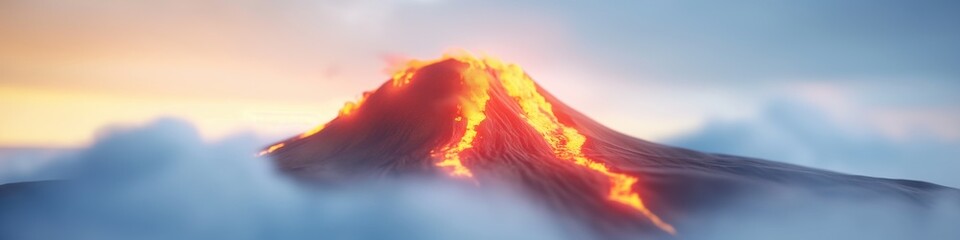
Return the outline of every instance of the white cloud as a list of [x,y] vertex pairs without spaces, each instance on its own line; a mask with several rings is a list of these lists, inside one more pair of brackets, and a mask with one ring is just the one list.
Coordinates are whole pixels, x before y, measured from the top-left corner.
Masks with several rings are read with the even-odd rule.
[[0,195],[0,238],[5,239],[398,239],[566,239],[577,231],[564,227],[554,218],[514,192],[493,186],[479,187],[472,184],[421,179],[409,179],[398,181],[349,183],[343,188],[305,189],[276,174],[268,160],[254,157],[256,146],[251,138],[240,136],[213,143],[203,142],[192,127],[180,121],[160,120],[145,128],[114,129],[101,138],[90,148],[80,151],[74,162],[66,163],[71,180],[40,186],[26,193]]
[[[476,185],[457,181],[439,181],[435,179],[404,179],[381,182],[363,181],[306,189],[275,173],[268,160],[253,157],[257,145],[251,137],[239,136],[215,142],[204,142],[190,125],[174,120],[161,120],[141,128],[114,128],[104,133],[94,145],[78,152],[73,160],[60,166],[71,180],[40,185],[12,195],[0,195],[0,239],[404,239],[583,239],[591,237],[570,219],[552,214],[519,193],[495,184]],[[745,195],[695,211],[674,223],[683,239],[950,239],[960,234],[954,226],[960,217],[956,196],[917,195],[920,202],[891,199],[848,199],[785,187]]]
[[869,115],[838,119],[828,110],[802,100],[782,98],[766,105],[755,118],[735,119],[715,119],[708,121],[698,129],[668,141],[673,144],[698,150],[756,157],[843,172],[881,177],[923,180],[955,187],[960,185],[960,178],[954,173],[954,169],[960,169],[960,141],[929,134],[905,134],[898,136],[886,134],[875,126],[875,119],[870,119]]

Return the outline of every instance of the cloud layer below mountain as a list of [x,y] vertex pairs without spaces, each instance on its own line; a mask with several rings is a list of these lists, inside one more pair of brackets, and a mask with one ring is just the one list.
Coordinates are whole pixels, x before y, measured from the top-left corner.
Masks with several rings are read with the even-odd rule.
[[[111,129],[94,144],[35,173],[70,179],[20,191],[15,195],[0,195],[0,239],[371,239],[582,239],[591,238],[571,220],[543,209],[542,205],[503,184],[477,185],[444,179],[401,179],[397,181],[368,181],[330,186],[305,188],[275,173],[268,160],[253,157],[257,144],[251,136],[237,136],[213,143],[203,141],[189,124],[175,120],[159,120],[145,127]],[[954,198],[930,199],[930,206],[920,206],[889,200],[877,199],[855,201],[836,199],[785,190],[780,194],[746,199],[689,217],[677,224],[684,239],[948,239],[960,236],[954,224],[960,220],[959,200]]]
[[667,141],[671,144],[697,150],[762,158],[848,173],[860,174],[879,177],[901,178],[928,181],[954,187],[960,186],[960,178],[955,171],[960,168],[960,142],[913,130],[913,134],[897,137],[881,134],[880,130],[865,124],[858,125],[859,120],[850,123],[838,120],[826,110],[814,104],[795,99],[782,99],[770,102],[755,118],[735,119],[716,119],[708,121],[701,128]]

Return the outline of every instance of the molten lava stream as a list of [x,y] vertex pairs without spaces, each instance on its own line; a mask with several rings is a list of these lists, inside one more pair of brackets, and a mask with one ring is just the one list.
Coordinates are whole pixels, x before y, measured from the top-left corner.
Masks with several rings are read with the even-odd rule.
[[577,165],[585,167],[608,177],[612,185],[608,196],[610,200],[630,206],[640,212],[660,229],[671,234],[676,234],[675,229],[656,215],[647,209],[639,195],[632,189],[638,178],[624,174],[611,172],[603,163],[597,162],[583,155],[582,148],[587,138],[574,128],[560,123],[553,112],[552,105],[539,93],[535,84],[524,72],[521,68],[515,65],[506,65],[497,61],[488,61],[491,68],[496,69],[497,77],[500,81],[501,85],[511,97],[513,97],[522,110],[528,124],[541,134],[543,138],[550,146],[558,159],[571,161]]
[[477,135],[477,126],[487,117],[484,113],[487,103],[490,98],[489,93],[491,75],[485,69],[482,62],[476,59],[470,58],[463,58],[458,60],[468,65],[461,73],[464,94],[459,95],[458,116],[455,120],[460,122],[465,120],[463,133],[459,140],[454,143],[444,147],[439,151],[441,160],[435,166],[449,169],[451,176],[458,177],[473,177],[472,172],[464,166],[461,160],[461,155],[464,151],[473,147],[473,142]]

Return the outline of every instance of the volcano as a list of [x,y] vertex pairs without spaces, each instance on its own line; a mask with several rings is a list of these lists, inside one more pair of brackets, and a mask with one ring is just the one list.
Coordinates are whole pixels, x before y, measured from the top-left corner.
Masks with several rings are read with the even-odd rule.
[[359,101],[347,103],[335,119],[314,129],[268,147],[261,154],[272,158],[281,171],[303,182],[320,183],[343,181],[359,178],[375,178],[414,175],[438,176],[472,184],[506,183],[524,190],[545,206],[574,219],[606,238],[626,232],[665,237],[682,235],[687,217],[728,201],[784,189],[802,189],[813,193],[854,198],[895,198],[922,205],[935,194],[953,189],[918,181],[886,179],[850,175],[758,159],[700,152],[652,143],[617,132],[594,121],[563,103],[535,83],[531,77],[518,66],[490,58],[479,58],[464,54],[446,56],[436,60],[407,62],[376,90],[365,93]]

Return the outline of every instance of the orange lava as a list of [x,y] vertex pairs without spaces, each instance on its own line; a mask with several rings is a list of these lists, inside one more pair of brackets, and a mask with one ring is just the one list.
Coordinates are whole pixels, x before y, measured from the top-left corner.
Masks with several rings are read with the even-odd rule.
[[314,128],[298,135],[298,139],[300,139],[308,137],[313,135],[323,130],[326,126],[326,124],[321,124]]
[[278,143],[273,145],[272,145],[265,150],[261,151],[258,155],[262,156],[263,155],[271,153],[281,148],[286,144],[282,143]]
[[354,102],[349,102],[351,101],[346,102],[342,108],[340,109],[339,114],[340,117],[346,116],[351,114],[355,111],[363,104],[366,99],[372,93],[368,92],[364,92],[360,99]]
[[674,228],[647,209],[639,195],[632,189],[638,178],[624,174],[612,172],[602,163],[593,160],[585,156],[581,150],[587,138],[574,128],[560,123],[553,112],[552,105],[539,93],[535,84],[524,72],[520,67],[511,64],[507,65],[494,60],[487,60],[489,66],[496,70],[501,85],[506,91],[513,98],[523,111],[524,117],[528,124],[541,134],[543,138],[551,147],[558,158],[572,162],[608,177],[612,185],[608,195],[610,200],[627,205],[640,212],[659,228],[671,234],[677,233]]

